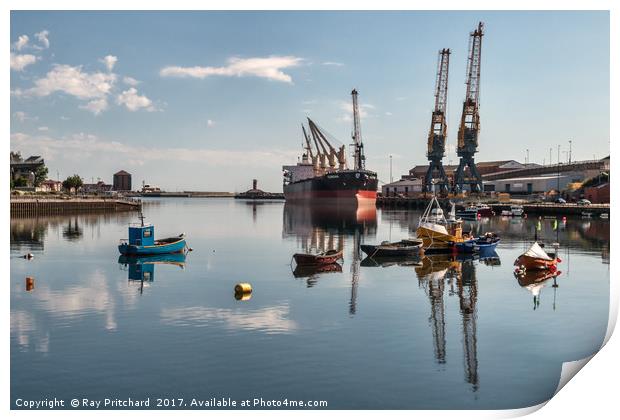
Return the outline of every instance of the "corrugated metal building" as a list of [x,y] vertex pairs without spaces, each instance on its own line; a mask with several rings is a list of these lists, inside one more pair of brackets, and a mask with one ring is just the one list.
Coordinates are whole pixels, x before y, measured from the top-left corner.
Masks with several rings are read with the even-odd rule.
[[417,178],[415,179],[402,179],[382,186],[382,194],[385,196],[392,196],[400,194],[407,196],[411,193],[418,193],[422,191],[422,179]]
[[575,181],[575,174],[569,174],[551,175],[547,175],[531,177],[510,178],[506,179],[490,181],[483,181],[484,192],[501,192],[523,194],[541,193],[559,189],[564,190],[568,184]]

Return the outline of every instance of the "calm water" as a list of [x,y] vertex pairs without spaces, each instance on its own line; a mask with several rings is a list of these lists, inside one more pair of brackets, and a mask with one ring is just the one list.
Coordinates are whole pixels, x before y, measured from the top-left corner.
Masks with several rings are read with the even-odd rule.
[[[144,213],[162,238],[184,231],[193,250],[185,260],[138,264],[119,264],[118,239],[127,237],[127,224],[136,219],[134,214],[94,215],[11,220],[11,383],[12,405],[16,398],[202,398],[326,400],[329,408],[516,408],[536,404],[551,397],[558,383],[562,362],[586,357],[600,348],[607,326],[609,299],[609,225],[608,221],[571,219],[554,231],[552,220],[543,220],[541,235],[549,245],[559,239],[562,275],[539,283],[535,277],[519,281],[514,277],[512,263],[533,239],[535,220],[492,218],[466,225],[466,230],[499,232],[502,236],[496,258],[452,260],[446,257],[427,258],[415,265],[362,259],[356,245],[406,237],[413,234],[419,213],[411,211],[324,211],[286,206],[280,202],[254,204],[226,199],[163,199],[145,204]],[[304,272],[290,265],[292,255],[307,248],[344,247],[344,262],[323,273]],[[255,289],[250,300],[237,302],[232,294],[235,283],[250,282]],[[34,289],[27,291],[25,276],[35,277]],[[36,256],[31,262],[18,257],[29,252]]]

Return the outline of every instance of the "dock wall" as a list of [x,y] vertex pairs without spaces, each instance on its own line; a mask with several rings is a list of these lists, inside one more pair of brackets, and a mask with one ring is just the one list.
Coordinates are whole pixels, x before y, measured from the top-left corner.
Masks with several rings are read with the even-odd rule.
[[143,203],[139,200],[125,198],[121,199],[114,198],[88,199],[73,198],[69,199],[57,199],[11,198],[10,205],[10,213],[11,217],[26,217],[42,215],[77,214],[78,213],[130,211],[140,211]]

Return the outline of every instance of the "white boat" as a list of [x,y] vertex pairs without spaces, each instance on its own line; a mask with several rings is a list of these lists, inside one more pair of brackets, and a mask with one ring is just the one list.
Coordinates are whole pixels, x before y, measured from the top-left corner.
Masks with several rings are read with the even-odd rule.
[[522,206],[518,205],[511,205],[510,210],[512,214],[512,216],[519,217],[523,216],[524,210]]
[[592,218],[592,213],[590,212],[582,212],[581,214],[583,219],[584,218],[588,219]]
[[608,219],[609,218],[609,214],[607,213],[602,213],[601,215],[600,213],[600,218],[604,219]]

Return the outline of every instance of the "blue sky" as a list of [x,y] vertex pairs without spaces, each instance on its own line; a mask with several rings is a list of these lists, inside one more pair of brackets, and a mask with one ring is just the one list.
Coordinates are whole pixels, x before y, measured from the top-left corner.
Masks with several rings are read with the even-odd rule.
[[557,161],[557,144],[565,151],[572,139],[573,159],[601,158],[609,154],[609,18],[608,12],[466,12],[11,12],[11,149],[44,156],[53,178],[78,173],[88,180],[100,178],[111,183],[112,174],[122,168],[132,173],[135,186],[143,180],[170,190],[246,190],[255,177],[264,189],[281,192],[281,165],[297,161],[302,137],[300,125],[307,115],[344,143],[350,143],[350,90],[357,87],[362,105],[362,130],[369,168],[378,172],[380,180],[389,181],[389,157],[392,153],[395,179],[416,164],[425,164],[426,139],[432,109],[437,50],[451,47],[448,111],[448,152],[445,163],[458,161],[453,151],[464,93],[468,34],[481,19],[486,27],[482,53],[480,150],[476,160],[516,159],[523,162],[528,148],[531,162],[549,162],[549,147],[553,147],[553,161]]

